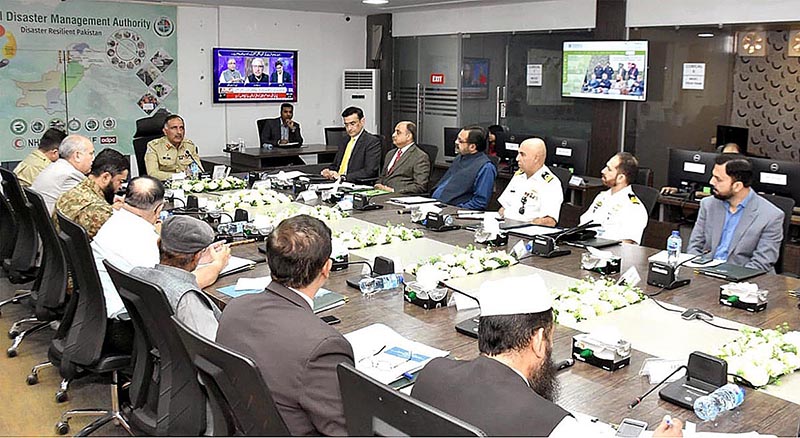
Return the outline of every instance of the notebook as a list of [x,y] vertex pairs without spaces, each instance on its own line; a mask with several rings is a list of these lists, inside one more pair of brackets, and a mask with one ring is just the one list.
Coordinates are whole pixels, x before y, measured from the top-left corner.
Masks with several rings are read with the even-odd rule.
[[733,282],[740,282],[760,275],[766,273],[763,271],[739,266],[727,263],[723,263],[719,265],[711,267],[705,267],[697,268],[696,271],[701,274]]

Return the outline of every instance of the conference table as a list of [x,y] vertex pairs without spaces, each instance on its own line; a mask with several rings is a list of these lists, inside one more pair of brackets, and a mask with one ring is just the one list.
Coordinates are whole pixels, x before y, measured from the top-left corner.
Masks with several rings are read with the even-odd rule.
[[272,149],[262,148],[246,148],[242,151],[230,151],[230,162],[233,167],[241,167],[251,169],[263,169],[284,164],[286,159],[296,158],[305,155],[316,155],[319,163],[332,162],[338,150],[339,146],[331,146],[320,144],[309,144],[296,147],[273,147]]
[[[648,300],[603,316],[610,320],[626,320],[626,335],[631,336],[632,350],[630,365],[612,373],[581,362],[559,373],[561,389],[557,402],[562,407],[595,417],[604,422],[618,424],[624,417],[646,421],[652,430],[666,414],[696,423],[698,432],[756,432],[781,436],[796,436],[800,419],[800,390],[793,396],[791,388],[800,388],[799,372],[782,378],[787,384],[778,387],[779,396],[748,388],[744,403],[740,408],[720,416],[715,421],[701,422],[692,412],[660,400],[656,391],[643,400],[635,409],[629,409],[627,404],[651,388],[648,378],[638,375],[644,360],[658,352],[673,358],[687,358],[693,344],[733,336],[737,333],[708,326],[699,320],[682,321],[679,314],[662,310]],[[332,273],[324,288],[344,294],[350,300],[343,306],[319,314],[334,315],[342,320],[335,327],[344,334],[375,323],[385,324],[407,338],[450,352],[450,358],[471,359],[479,355],[476,339],[455,332],[454,325],[479,314],[477,309],[459,311],[453,306],[428,310],[404,301],[402,291],[388,291],[367,297],[345,283],[347,278],[361,273],[362,265],[353,265],[347,269]],[[786,292],[800,288],[800,280],[771,274],[762,275],[753,280],[762,288],[770,291],[768,308],[758,314],[720,305],[718,301],[719,288],[725,281],[699,275],[684,267],[680,276],[689,276],[692,281],[688,286],[669,291],[661,291],[656,298],[662,305],[704,309],[716,315],[715,323],[722,326],[740,323],[759,328],[773,328],[786,322],[792,330],[800,330],[800,311],[794,298]],[[570,255],[551,259],[532,257],[521,260],[519,265],[533,268],[546,275],[574,278],[595,277],[600,275],[580,269],[580,257],[583,250],[573,248]],[[635,265],[643,280],[639,285],[646,294],[658,293],[659,289],[646,285],[647,258],[659,250],[622,243],[608,250],[622,258],[622,272]],[[353,211],[352,218],[378,225],[403,223],[410,228],[422,228],[412,223],[408,214],[398,214],[399,207],[384,203],[385,209],[371,211]],[[232,298],[216,289],[236,283],[239,278],[268,276],[269,269],[266,263],[259,263],[253,270],[223,277],[205,290],[222,309]],[[555,362],[571,356],[572,336],[582,333],[575,328],[557,324],[554,337],[553,358]],[[473,232],[461,229],[440,233],[424,230],[425,238],[449,245],[464,247],[474,242]],[[261,242],[233,247],[233,255],[253,259],[264,258],[256,249]],[[422,243],[415,240],[388,245],[378,252],[390,254],[396,245],[413,247]],[[474,276],[501,277],[513,268],[503,268]],[[497,249],[510,250],[519,238],[511,236],[508,245]],[[456,209],[446,208],[444,213],[454,213]],[[351,253],[351,261],[360,259]]]

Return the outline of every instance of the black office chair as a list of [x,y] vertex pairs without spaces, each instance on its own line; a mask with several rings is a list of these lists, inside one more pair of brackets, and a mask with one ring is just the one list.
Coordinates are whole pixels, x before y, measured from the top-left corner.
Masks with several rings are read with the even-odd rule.
[[439,150],[438,146],[434,145],[426,144],[416,144],[421,149],[428,155],[429,161],[429,187],[425,188],[428,190],[430,189],[430,178],[432,174],[434,166],[435,165]]
[[325,127],[324,130],[325,144],[329,146],[345,146],[348,142],[350,138],[346,131],[345,127]]
[[[134,427],[153,430],[149,434],[160,436],[198,436],[204,431],[206,424],[205,397],[198,381],[194,367],[171,319],[173,311],[162,289],[157,285],[123,272],[105,260],[104,263],[135,327],[136,345],[135,367],[133,381],[135,385],[147,378],[151,379],[148,385],[146,399],[150,401],[138,408],[139,415],[131,415],[130,422]],[[150,371],[142,376],[142,367]],[[135,407],[139,401],[133,401]]]
[[170,114],[166,109],[162,108],[149,117],[143,118],[136,121],[137,128],[133,140],[133,146],[138,169],[139,176],[147,175],[146,167],[144,157],[147,150],[147,144],[151,141],[163,136],[164,121]]
[[265,119],[260,119],[256,120],[257,130],[257,131],[259,138],[259,146],[260,146],[265,143],[266,143],[262,137],[262,133],[264,129],[264,127],[268,119],[264,118]]
[[[7,350],[8,357],[15,357],[19,346],[28,335],[49,327],[50,322],[60,320],[64,313],[67,283],[67,269],[66,260],[62,249],[58,241],[56,232],[43,199],[40,194],[29,188],[24,189],[30,214],[42,243],[42,255],[39,273],[30,294],[31,301],[35,306],[35,317],[21,320],[14,323],[9,331],[9,337],[13,338],[12,344]],[[35,324],[24,331],[19,331],[23,324]]]
[[71,264],[74,289],[66,315],[72,314],[71,320],[62,320],[62,326],[68,326],[64,334],[58,333],[54,338],[48,351],[48,357],[53,365],[57,365],[63,378],[61,390],[66,391],[66,384],[74,377],[85,374],[111,376],[111,409],[77,409],[64,412],[56,427],[57,432],[62,435],[69,433],[69,419],[78,416],[99,416],[99,418],[82,429],[76,436],[87,436],[109,422],[114,421],[131,433],[128,423],[121,413],[119,401],[119,392],[121,383],[118,376],[119,371],[128,368],[131,363],[131,352],[114,351],[107,339],[118,334],[113,330],[121,325],[111,325],[106,317],[107,313],[105,298],[97,271],[86,231],[82,227],[58,213],[59,229],[58,238],[65,249]]
[[572,176],[572,172],[568,169],[554,166],[550,166],[549,169],[554,173],[556,177],[558,177],[562,187],[563,194],[566,200],[567,193],[569,186],[569,182]]
[[12,257],[8,260],[3,260],[3,268],[8,274],[9,281],[15,284],[26,283],[36,279],[38,272],[36,261],[39,249],[39,241],[36,230],[27,205],[27,201],[17,178],[13,172],[0,166],[0,175],[2,179],[3,192],[7,198],[15,217],[17,226],[17,236]]
[[653,174],[652,169],[645,167],[639,167],[637,175],[634,184],[647,186],[652,187],[653,185]]
[[652,187],[647,186],[638,184],[632,184],[631,187],[634,193],[642,202],[646,209],[648,216],[652,215],[656,205],[659,194],[659,190]]
[[341,363],[337,367],[337,372],[347,428],[349,436],[487,436],[482,430],[379,382],[356,369],[351,364]]
[[[4,266],[12,257],[17,237],[17,225],[14,212],[4,194],[0,193],[0,261]],[[26,291],[20,293],[16,293],[10,298],[0,302],[0,316],[2,307],[11,304],[19,304],[22,297],[30,295]]]
[[775,265],[776,273],[780,274],[784,273],[784,263],[785,247],[791,223],[791,218],[795,204],[794,199],[770,194],[761,195],[784,212],[783,229],[783,239],[780,246],[779,257]]
[[172,315],[172,320],[196,370],[202,379],[207,394],[211,402],[215,420],[223,420],[215,425],[214,432],[215,436],[288,436],[290,433],[278,411],[269,389],[257,365],[249,358],[203,337],[188,327]]

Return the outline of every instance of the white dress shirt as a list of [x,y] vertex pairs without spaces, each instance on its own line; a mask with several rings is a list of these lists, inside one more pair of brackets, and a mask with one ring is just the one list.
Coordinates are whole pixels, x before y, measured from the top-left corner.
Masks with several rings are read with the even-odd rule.
[[612,195],[611,188],[598,194],[589,208],[580,218],[580,224],[584,224],[590,221],[601,224],[601,228],[594,228],[597,232],[598,237],[615,240],[630,240],[640,245],[643,232],[648,222],[648,213],[642,202],[633,192],[631,187],[627,186]]
[[[398,158],[397,151],[395,151],[394,154],[387,167],[387,171],[393,168],[395,162]],[[406,153],[406,151],[414,144],[413,142],[400,149],[400,155],[402,158],[402,155]]]
[[[563,190],[560,181],[556,175],[551,172],[547,166],[543,166],[529,178],[521,171],[514,175],[498,201],[504,207],[504,217],[509,219],[523,221],[530,221],[534,219],[549,216],[558,222],[560,211],[563,201]],[[523,213],[519,213],[524,204],[522,198],[525,198]]]
[[159,236],[156,232],[153,224],[123,208],[114,213],[99,230],[91,244],[95,261],[105,297],[107,312],[107,317],[112,318],[127,312],[124,305],[102,261],[107,260],[113,265],[123,271],[128,272],[138,266],[150,268],[159,263],[160,258],[157,243]]

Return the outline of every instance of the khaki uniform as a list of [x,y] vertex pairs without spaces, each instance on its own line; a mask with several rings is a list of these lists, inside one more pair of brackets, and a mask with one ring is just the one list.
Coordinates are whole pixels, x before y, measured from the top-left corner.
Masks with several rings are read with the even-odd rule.
[[17,177],[21,186],[26,187],[30,187],[40,172],[52,163],[39,149],[36,149],[26,157],[17,165],[13,171]]
[[[82,182],[59,197],[56,203],[56,210],[61,212],[65,216],[83,227],[87,232],[89,239],[92,240],[101,227],[106,222],[113,212],[112,206],[107,202],[100,187],[90,178],[86,178]],[[58,228],[57,216],[54,210],[53,216],[53,220]]]
[[648,213],[643,204],[633,192],[632,187],[628,186],[612,195],[610,189],[599,193],[589,208],[580,218],[580,223],[584,224],[590,221],[601,224],[601,228],[594,228],[597,232],[598,237],[614,240],[630,240],[638,244],[641,242],[643,232],[648,222]]
[[187,170],[193,161],[202,169],[200,158],[198,154],[198,149],[191,140],[184,139],[180,145],[176,148],[170,143],[166,136],[150,141],[147,145],[147,150],[145,154],[145,160],[147,175],[163,180],[167,180],[171,178],[174,173],[183,172]]
[[497,200],[504,208],[504,218],[521,221],[531,221],[535,219],[550,216],[558,223],[560,211],[563,201],[563,191],[560,180],[544,165],[529,178],[521,171],[515,174],[502,194]]

